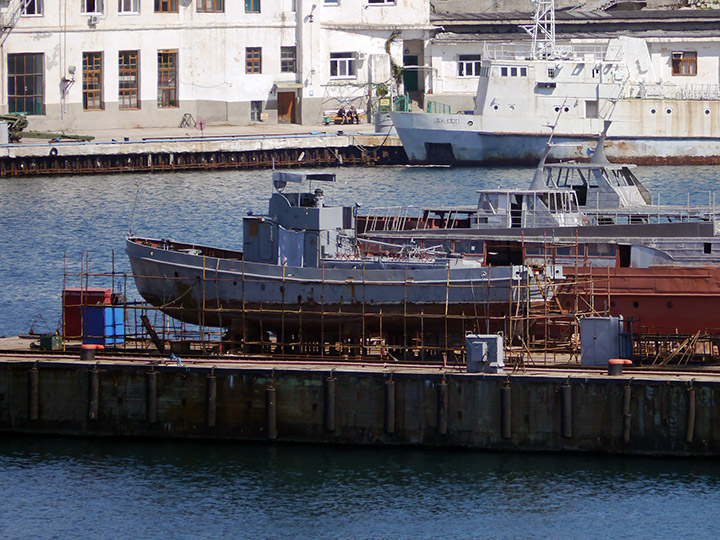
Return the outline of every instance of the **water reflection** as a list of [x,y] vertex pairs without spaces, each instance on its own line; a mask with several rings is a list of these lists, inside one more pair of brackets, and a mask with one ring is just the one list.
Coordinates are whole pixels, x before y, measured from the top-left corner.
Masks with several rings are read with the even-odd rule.
[[[30,536],[44,537],[66,518],[82,528],[79,537],[214,538],[229,536],[236,538],[544,538],[562,536],[593,538],[650,536],[667,539],[688,532],[686,522],[713,510],[718,502],[719,465],[712,460],[674,460],[588,456],[500,454],[464,451],[432,451],[409,449],[342,448],[323,446],[224,443],[96,441],[92,440],[7,438],[0,442],[0,485],[13,494],[4,501],[0,522],[12,531],[31,531]],[[709,526],[695,523],[693,531],[711,534]],[[148,534],[131,535],[134,529]]]

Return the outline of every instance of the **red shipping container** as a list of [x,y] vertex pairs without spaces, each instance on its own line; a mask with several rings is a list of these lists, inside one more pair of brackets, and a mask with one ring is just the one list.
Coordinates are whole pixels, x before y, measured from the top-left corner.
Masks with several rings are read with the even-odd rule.
[[88,288],[72,287],[64,289],[63,294],[63,336],[67,339],[78,339],[83,337],[83,322],[82,317],[83,311],[82,306],[107,305],[111,304],[111,289],[101,288]]

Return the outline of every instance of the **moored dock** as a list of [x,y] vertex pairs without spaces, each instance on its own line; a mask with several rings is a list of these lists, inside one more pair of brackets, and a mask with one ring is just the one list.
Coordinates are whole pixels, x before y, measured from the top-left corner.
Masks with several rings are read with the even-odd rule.
[[396,164],[405,164],[407,159],[399,139],[395,133],[376,133],[375,127],[370,124],[320,126],[316,129],[295,125],[212,126],[202,131],[195,128],[149,129],[101,129],[82,134],[92,137],[92,140],[26,138],[18,143],[0,145],[0,177],[7,177],[52,174],[91,174],[228,168],[232,169],[282,167]]
[[667,369],[633,367],[614,377],[606,369],[581,367],[560,358],[543,366],[540,358],[510,367],[505,374],[469,373],[464,365],[415,365],[408,363],[347,362],[340,358],[320,362],[310,358],[239,355],[180,359],[169,355],[141,357],[99,354],[91,360],[81,361],[77,351],[33,353],[4,352],[0,359],[0,430],[7,433],[110,437],[196,438],[204,439],[382,445],[403,445],[523,451],[584,451],[604,453],[683,456],[720,454],[720,429],[714,419],[720,396],[720,372],[717,368]]

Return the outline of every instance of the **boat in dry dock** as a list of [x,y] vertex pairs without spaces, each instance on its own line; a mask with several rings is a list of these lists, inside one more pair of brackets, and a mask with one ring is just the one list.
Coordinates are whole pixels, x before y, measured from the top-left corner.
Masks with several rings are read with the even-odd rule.
[[260,216],[248,215],[243,218],[243,251],[237,251],[159,239],[127,237],[126,248],[137,288],[144,299],[174,318],[205,326],[231,327],[247,336],[271,332],[278,336],[321,335],[325,338],[351,332],[365,336],[372,333],[412,335],[463,336],[466,330],[492,328],[491,319],[501,319],[515,304],[546,300],[553,293],[548,283],[563,278],[558,267],[535,267],[511,264],[489,267],[475,257],[442,254],[432,249],[409,250],[401,244],[357,240],[356,233],[357,206],[335,206],[327,204],[323,188],[334,183],[335,175],[274,172],[268,215]]
[[[472,165],[477,164],[537,164],[553,125],[556,141],[565,145],[554,155],[558,159],[586,159],[605,120],[614,121],[608,136],[607,156],[618,161],[647,164],[664,164],[669,160],[684,164],[720,163],[720,88],[716,78],[707,78],[698,67],[699,52],[664,52],[651,57],[645,39],[624,37],[611,38],[605,46],[555,42],[554,1],[538,2],[532,42],[487,44],[479,52],[479,76],[474,109],[468,114],[409,112],[391,112],[391,118],[411,163]],[[659,75],[668,63],[672,65],[672,77]]]
[[[591,283],[595,309],[639,321],[644,331],[692,333],[703,330],[720,332],[720,312],[716,309],[720,296],[720,230],[714,204],[693,206],[669,206],[652,204],[652,196],[632,171],[633,165],[610,163],[603,152],[602,136],[589,163],[566,162],[549,164],[542,157],[528,189],[479,190],[477,205],[458,207],[369,209],[366,215],[359,216],[358,231],[361,236],[375,241],[408,243],[417,247],[437,246],[449,253],[472,255],[487,265],[522,264],[559,264],[569,282],[582,277]],[[567,310],[577,309],[577,299],[569,295],[558,297]]]

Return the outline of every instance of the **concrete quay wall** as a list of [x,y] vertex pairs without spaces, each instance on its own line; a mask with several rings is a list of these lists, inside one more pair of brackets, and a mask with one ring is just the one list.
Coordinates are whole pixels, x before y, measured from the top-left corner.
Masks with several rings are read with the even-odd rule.
[[0,177],[21,176],[44,174],[93,174],[123,172],[230,168],[261,168],[274,166],[297,166],[402,164],[408,161],[397,135],[369,133],[364,125],[362,131],[348,131],[338,130],[325,132],[229,135],[218,134],[205,137],[182,137],[169,131],[167,136],[145,136],[141,133],[131,133],[130,137],[111,140],[16,143],[0,146]]
[[424,369],[391,371],[387,369],[315,366],[311,368],[153,365],[146,363],[92,363],[18,360],[0,362],[0,431],[9,433],[128,437],[185,438],[383,445],[415,445],[525,451],[585,451],[630,454],[671,455],[720,455],[720,424],[714,421],[720,401],[720,379],[670,376],[634,376],[609,377],[596,373],[556,374],[482,375]]

